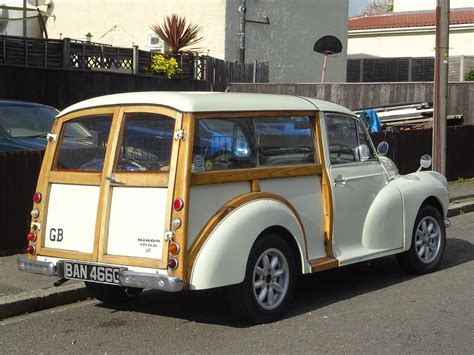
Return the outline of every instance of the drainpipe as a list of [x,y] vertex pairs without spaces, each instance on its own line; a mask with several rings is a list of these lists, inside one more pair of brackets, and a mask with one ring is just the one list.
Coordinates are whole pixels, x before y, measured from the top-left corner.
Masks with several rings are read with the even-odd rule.
[[239,32],[240,42],[240,46],[239,44],[240,51],[239,62],[241,63],[245,63],[245,36],[246,28],[245,30],[246,16],[246,10],[247,12],[246,4],[246,0],[241,0],[241,5],[239,6],[240,20]]

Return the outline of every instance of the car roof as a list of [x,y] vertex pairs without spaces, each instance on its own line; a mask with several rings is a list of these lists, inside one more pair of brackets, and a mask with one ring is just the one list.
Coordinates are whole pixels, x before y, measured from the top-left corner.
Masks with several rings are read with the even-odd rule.
[[136,92],[116,94],[97,97],[80,102],[73,105],[60,112],[59,117],[75,111],[89,108],[98,107],[122,105],[154,105],[165,106],[183,112],[215,112],[238,111],[281,111],[290,110],[339,112],[351,115],[355,115],[353,112],[342,106],[326,101],[299,96],[247,93],[199,92],[150,92]]
[[6,106],[6,105],[10,106],[29,107],[33,106],[38,107],[42,107],[49,108],[55,110],[58,112],[60,111],[51,106],[38,103],[31,102],[18,100],[2,99],[0,99],[0,106]]

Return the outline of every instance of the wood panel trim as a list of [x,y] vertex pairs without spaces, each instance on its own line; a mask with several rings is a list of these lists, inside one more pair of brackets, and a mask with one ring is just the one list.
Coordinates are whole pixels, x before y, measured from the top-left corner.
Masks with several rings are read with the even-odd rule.
[[116,106],[109,106],[111,107],[106,107],[92,108],[84,109],[72,112],[66,115],[62,116],[57,119],[62,124],[68,121],[79,117],[95,115],[112,114],[116,111]]
[[[160,106],[138,105],[133,105],[129,106],[123,106],[123,112],[126,113],[147,113],[160,114],[175,119],[177,116],[177,111],[170,108]],[[179,112],[178,115],[182,115]]]
[[332,258],[328,257],[325,257],[316,259],[310,261],[311,268],[311,272],[317,272],[326,270],[338,267],[340,266],[340,264],[339,260]]
[[316,175],[320,175],[323,169],[321,164],[301,164],[297,165],[276,167],[265,167],[245,169],[233,169],[193,173],[191,181],[192,186],[244,181],[258,180],[291,177]]
[[115,159],[110,159],[116,156],[117,144],[120,134],[123,122],[122,118],[123,114],[123,108],[117,107],[114,113],[112,124],[109,136],[106,154],[104,158],[104,166],[102,172],[102,177],[96,221],[94,248],[93,255],[96,260],[100,262],[102,261],[102,257],[105,253],[108,237],[107,233],[109,224],[110,207],[111,199],[111,186],[109,181],[104,177],[111,176]]
[[147,187],[159,187],[168,188],[169,176],[168,172],[156,173],[158,172],[134,172],[133,173],[119,172],[113,172],[114,176],[120,183],[111,183],[111,185],[119,187],[122,186]]
[[[237,197],[228,202],[217,211],[199,233],[193,244],[188,251],[187,272],[189,278],[192,273],[192,268],[201,249],[212,232],[223,219],[233,211],[243,205],[254,200],[265,199],[272,199],[284,203],[293,213],[297,219],[303,233],[304,241],[304,252],[306,259],[308,258],[307,251],[307,239],[303,223],[296,209],[291,204],[291,203],[284,198],[276,194],[267,192],[252,192]],[[188,278],[188,283],[191,281]]]
[[181,252],[176,257],[179,263],[178,269],[174,271],[169,270],[170,275],[180,277],[186,284],[188,283],[187,272],[187,240],[189,221],[189,206],[190,196],[191,176],[190,172],[191,170],[194,135],[193,135],[195,124],[195,118],[193,114],[188,113],[183,115],[183,120],[182,129],[187,133],[185,139],[180,141],[179,145],[175,185],[173,196],[173,200],[179,197],[185,202],[184,207],[181,211],[172,210],[171,219],[180,218],[182,222],[182,226],[175,230],[175,240],[180,246]]
[[316,120],[316,134],[318,143],[320,160],[323,168],[322,173],[321,186],[323,199],[324,219],[324,244],[327,256],[334,259],[335,257],[333,246],[333,203],[331,185],[326,163],[326,158],[324,152],[323,140],[321,126],[321,117],[318,113],[318,117]]
[[96,172],[93,173],[89,172],[83,172],[61,171],[51,171],[49,175],[49,182],[52,183],[71,184],[90,185],[94,185],[99,186],[101,182],[101,178],[102,172]]

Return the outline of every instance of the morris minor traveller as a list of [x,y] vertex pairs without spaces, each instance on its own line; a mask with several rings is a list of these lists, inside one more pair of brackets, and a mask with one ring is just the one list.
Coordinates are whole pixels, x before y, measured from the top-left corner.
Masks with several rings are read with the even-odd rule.
[[[330,102],[295,96],[238,93],[138,92],[99,97],[80,102],[60,112],[50,133],[33,204],[28,256],[18,259],[19,270],[59,277],[61,283],[69,279],[83,280],[92,296],[103,302],[125,301],[147,289],[175,292],[226,287],[233,307],[247,320],[258,323],[277,320],[284,315],[293,294],[297,275],[312,273],[395,254],[402,267],[416,273],[429,273],[438,266],[445,251],[448,202],[446,177],[432,171],[420,171],[401,176],[393,162],[385,156],[386,143],[375,149],[365,127],[350,110]],[[80,126],[86,133],[74,147],[65,143],[70,125]],[[425,168],[430,166],[429,158],[421,160]]]

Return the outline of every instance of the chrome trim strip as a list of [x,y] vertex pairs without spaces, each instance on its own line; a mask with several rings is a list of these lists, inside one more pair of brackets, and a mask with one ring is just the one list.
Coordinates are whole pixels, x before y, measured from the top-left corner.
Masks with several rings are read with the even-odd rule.
[[40,261],[34,260],[30,260],[22,256],[17,259],[17,266],[18,270],[38,274],[49,276],[53,276],[57,275],[56,268],[53,262]]

